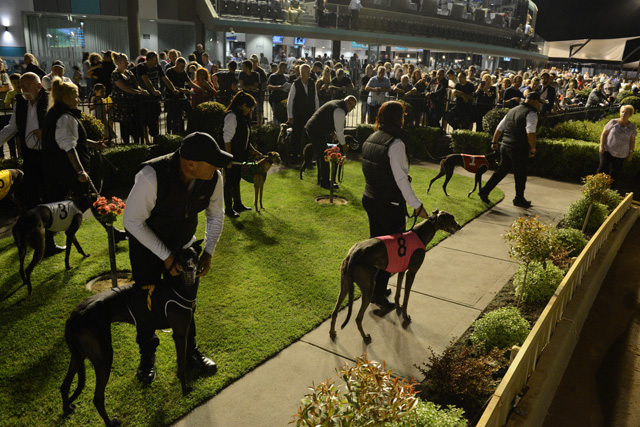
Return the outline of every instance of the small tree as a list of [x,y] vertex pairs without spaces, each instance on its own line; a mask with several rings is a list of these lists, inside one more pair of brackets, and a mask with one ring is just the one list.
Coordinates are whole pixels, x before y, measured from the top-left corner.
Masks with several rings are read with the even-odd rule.
[[608,175],[604,173],[599,173],[595,175],[589,175],[583,178],[582,177],[583,186],[581,190],[584,198],[589,202],[589,207],[587,211],[581,232],[584,232],[587,225],[592,208],[594,203],[601,203],[607,206],[610,195],[610,188],[614,180]]
[[519,262],[524,264],[525,270],[522,287],[523,292],[519,294],[517,306],[520,306],[522,296],[526,287],[527,275],[530,263],[534,261],[543,262],[549,259],[557,266],[563,268],[568,264],[568,254],[567,250],[561,243],[551,225],[540,222],[537,217],[522,217],[515,221],[503,236],[509,245],[509,256]]

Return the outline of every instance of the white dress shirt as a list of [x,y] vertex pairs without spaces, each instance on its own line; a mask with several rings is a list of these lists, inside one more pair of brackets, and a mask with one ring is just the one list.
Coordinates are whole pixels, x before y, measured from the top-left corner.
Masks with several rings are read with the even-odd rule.
[[408,179],[409,169],[409,163],[406,154],[405,144],[400,138],[396,138],[389,146],[388,154],[392,171],[395,181],[408,205],[417,210],[422,204],[415,194]]
[[[126,230],[159,258],[164,261],[171,255],[171,251],[148,226],[146,222],[156,204],[157,196],[157,178],[155,169],[148,164],[137,173],[134,185],[129,194],[123,216],[123,224]],[[206,223],[204,249],[208,254],[213,255],[216,246],[222,232],[224,220],[223,197],[223,179],[221,173],[217,171],[218,176],[216,186],[210,200],[209,205],[205,210]],[[195,235],[184,247],[189,247],[195,240]],[[195,180],[190,183],[189,191],[195,183]]]
[[[40,139],[35,135],[35,131],[41,128],[38,120],[37,107],[37,102],[33,103],[33,104],[28,100],[26,127],[25,134],[25,143],[28,149],[41,150],[42,148]],[[17,103],[13,109],[13,113],[8,124],[0,131],[0,147],[18,133],[18,127],[16,121],[16,111]]]
[[58,119],[56,123],[55,138],[59,148],[66,152],[76,148],[79,135],[78,134],[78,121],[71,114],[65,113]]

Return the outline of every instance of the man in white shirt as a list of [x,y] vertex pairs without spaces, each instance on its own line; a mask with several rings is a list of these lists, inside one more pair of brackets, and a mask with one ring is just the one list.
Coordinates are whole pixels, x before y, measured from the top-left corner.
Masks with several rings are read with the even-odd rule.
[[64,83],[73,83],[71,79],[64,76],[65,71],[65,67],[63,62],[59,60],[56,60],[52,62],[51,72],[43,77],[42,80],[42,86],[46,91],[51,91],[51,87],[53,79],[57,77],[61,78]]
[[[210,271],[212,255],[222,232],[224,218],[223,201],[223,184],[220,170],[228,165],[233,159],[232,155],[220,149],[212,137],[205,133],[195,132],[185,138],[179,150],[174,153],[159,157],[144,163],[135,178],[135,182],[128,197],[122,223],[129,234],[129,253],[135,286],[142,292],[152,293],[155,286],[170,286],[165,280],[183,280],[174,266],[174,252],[194,244],[199,212],[205,211],[206,222],[204,250],[199,261],[198,277],[204,276]],[[136,376],[143,384],[150,384],[155,378],[155,350],[159,342],[154,330],[147,329],[142,325],[137,325],[137,342],[140,348],[141,360]],[[211,376],[217,371],[217,365],[198,350],[195,341],[195,325],[192,319],[187,340],[187,369]]]

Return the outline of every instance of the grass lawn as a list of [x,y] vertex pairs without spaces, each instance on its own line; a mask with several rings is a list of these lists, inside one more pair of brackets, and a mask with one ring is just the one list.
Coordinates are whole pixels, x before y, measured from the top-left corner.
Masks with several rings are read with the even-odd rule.
[[[216,376],[194,381],[194,392],[184,397],[176,376],[175,350],[170,331],[158,331],[161,343],[157,353],[158,378],[150,387],[143,388],[134,377],[139,358],[134,326],[125,324],[113,325],[114,364],[106,392],[106,410],[128,426],[156,426],[169,424],[289,345],[329,317],[339,291],[339,265],[353,243],[368,238],[368,221],[360,202],[364,181],[359,162],[346,163],[345,180],[336,194],[349,199],[349,205],[317,205],[313,198],[326,192],[315,185],[315,170],[309,171],[302,182],[296,170],[285,170],[269,176],[264,195],[265,211],[243,213],[238,221],[225,220],[225,228],[215,253],[211,273],[201,281],[196,319],[198,343],[204,353],[215,360],[220,368]],[[64,322],[76,304],[91,294],[83,287],[89,279],[109,270],[106,234],[93,218],[83,224],[77,235],[89,258],[84,259],[73,249],[71,258],[72,270],[65,272],[63,254],[44,260],[37,266],[32,277],[34,293],[29,297],[19,278],[17,251],[11,237],[0,240],[0,406],[0,426],[99,426],[103,423],[92,403],[95,380],[92,367],[87,360],[87,384],[74,413],[65,418],[62,414],[59,388],[66,371],[70,356],[64,338]],[[447,188],[452,197],[446,198],[438,184],[428,196],[425,189],[436,170],[412,167],[413,186],[429,212],[436,208],[453,213],[460,224],[466,224],[486,209],[477,196],[465,197],[473,185],[473,179],[455,175]],[[118,269],[130,269],[126,242],[118,245]],[[243,182],[242,188],[245,205],[253,200],[253,186]],[[445,238],[445,232],[438,231],[430,246]],[[498,189],[492,193],[492,201],[497,202],[504,195]],[[201,219],[197,237],[204,236],[204,223]]]

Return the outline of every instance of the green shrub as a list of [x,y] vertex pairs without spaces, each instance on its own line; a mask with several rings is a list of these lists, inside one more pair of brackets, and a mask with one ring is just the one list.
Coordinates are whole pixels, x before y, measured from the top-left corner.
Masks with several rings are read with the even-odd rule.
[[640,110],[640,97],[634,96],[627,96],[626,98],[622,99],[621,104],[622,105],[632,105],[637,112],[639,108]]
[[414,126],[406,128],[410,135],[410,139],[407,145],[407,150],[409,155],[423,160],[430,159],[428,152],[434,153],[438,138],[442,135],[442,131],[440,128],[426,127],[412,127]]
[[474,330],[470,336],[471,341],[475,344],[480,344],[484,346],[486,350],[497,349],[506,349],[516,345],[522,345],[530,331],[530,326],[527,320],[522,317],[518,309],[514,307],[504,307],[488,313],[484,316],[473,323]]
[[150,147],[145,145],[123,145],[112,148],[109,148],[103,151],[104,160],[99,155],[92,158],[91,172],[92,177],[99,176],[104,180],[103,189],[108,189],[130,187],[133,185],[135,175],[139,169],[141,163],[149,159],[150,155]]
[[277,103],[275,107],[274,114],[274,115],[276,119],[279,123],[284,123],[288,121],[287,104],[287,99],[286,99]]
[[561,180],[577,181],[582,177],[592,173],[598,168],[599,162],[599,149],[598,145],[594,143],[569,139],[539,139],[537,142],[537,149],[536,156],[532,158],[529,170],[530,174]]
[[[548,302],[554,293],[564,276],[564,272],[550,261],[547,261],[544,265],[539,262],[532,262],[529,266],[527,274],[527,279],[525,291],[521,298],[526,303],[544,303]],[[520,298],[525,271],[525,266],[521,266],[515,274],[513,278],[513,282],[515,286],[514,294]]]
[[22,169],[22,165],[23,163],[22,158],[13,158],[9,159],[0,159],[0,170],[5,169]]
[[579,229],[573,228],[556,228],[555,231],[560,242],[570,251],[569,254],[570,257],[577,257],[582,251],[588,242],[583,233]]
[[448,346],[440,356],[435,355],[432,349],[429,361],[417,367],[425,376],[425,388],[422,394],[442,405],[453,405],[463,409],[468,413],[474,413],[483,406],[485,400],[494,390],[497,384],[492,376],[503,366],[501,350],[495,349],[486,354],[480,345],[474,344],[456,350],[452,345]]
[[278,151],[277,142],[280,131],[280,126],[271,123],[260,126],[252,126],[250,141],[254,146],[258,150],[264,154],[270,151]]
[[494,108],[485,114],[482,120],[483,128],[484,132],[488,133],[489,135],[493,135],[498,125],[510,109],[506,108]]
[[181,145],[184,137],[180,135],[165,134],[161,134],[154,138],[154,142],[158,147],[157,151],[153,152],[152,153],[151,157],[155,157],[164,154],[175,152]]
[[403,421],[389,424],[388,427],[467,427],[467,421],[464,417],[464,410],[450,405],[446,408],[442,408],[433,402],[419,400],[413,410],[409,412]]
[[223,124],[226,107],[222,104],[217,102],[205,102],[194,108],[189,119],[187,132],[190,133],[198,131],[207,133],[217,140],[219,135],[220,130]]
[[572,139],[584,141],[589,141],[599,143],[600,137],[606,123],[602,123],[602,121],[594,122],[586,120],[581,120],[579,121],[568,121],[559,123],[552,127],[541,127],[538,131],[538,137],[541,138],[564,139]]
[[[564,217],[563,222],[566,227],[582,230],[583,225],[590,203],[586,198],[580,198],[569,205],[567,212]],[[608,214],[607,206],[596,202],[592,206],[585,232],[589,234],[593,234],[605,220]]]
[[370,361],[364,356],[356,358],[354,367],[346,365],[336,370],[339,376],[345,381],[346,390],[343,394],[335,385],[332,378],[312,388],[310,392],[302,400],[302,404],[293,418],[297,426],[347,426],[386,425],[393,422],[402,422],[418,403],[413,386],[405,380],[391,377],[391,371],[385,370],[384,365]]
[[575,93],[576,95],[576,99],[580,101],[586,102],[590,94],[593,89],[591,88],[584,88],[584,89],[576,91]]
[[105,134],[106,130],[104,124],[94,116],[82,112],[81,115],[80,121],[84,128],[87,134],[87,138],[94,141],[101,141],[105,138]]
[[620,103],[623,100],[627,97],[633,95],[633,91],[629,90],[623,90],[618,93],[616,97],[616,102]]
[[606,189],[604,197],[605,197],[605,204],[609,212],[611,212],[623,201],[623,197],[618,191],[610,189]]
[[367,140],[370,135],[374,133],[374,126],[370,124],[360,124],[356,126],[356,133],[355,138],[359,141],[361,145]]
[[405,110],[404,125],[405,128],[413,124],[414,122],[414,115],[413,106],[408,102],[402,99],[395,100],[399,102],[404,106]]
[[454,130],[451,134],[452,141],[451,146],[454,153],[462,153],[474,155],[483,155],[491,152],[491,142],[492,136],[483,132],[475,132],[467,130]]

